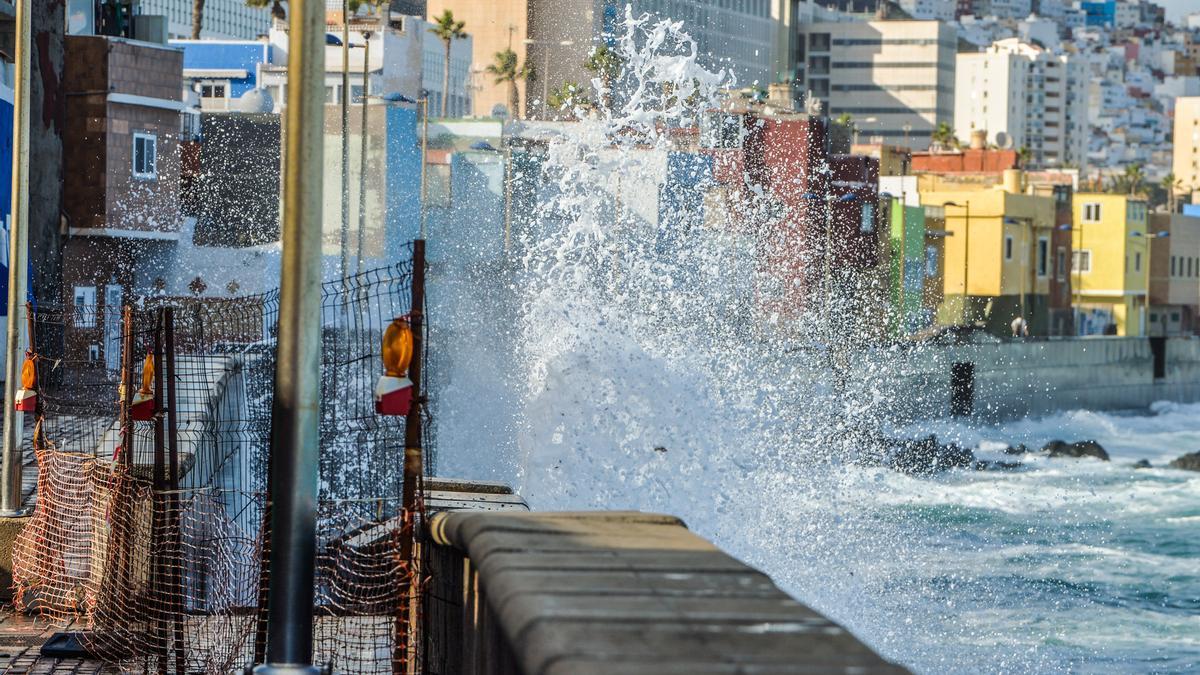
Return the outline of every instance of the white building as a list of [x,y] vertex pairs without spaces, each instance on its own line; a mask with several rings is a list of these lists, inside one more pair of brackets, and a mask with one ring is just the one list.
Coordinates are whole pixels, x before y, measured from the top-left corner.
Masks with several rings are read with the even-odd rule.
[[849,114],[865,137],[883,137],[885,142],[920,149],[928,147],[933,130],[942,122],[954,123],[954,76],[957,33],[953,25],[937,21],[857,21],[853,22],[817,22],[801,26],[804,39],[799,43],[796,79],[799,89],[826,103],[830,116]]
[[[212,39],[253,39],[268,33],[271,23],[270,9],[247,7],[245,0],[206,0],[204,4],[201,38]],[[140,0],[138,13],[142,14],[166,16],[168,37],[172,39],[191,37],[194,0]],[[91,4],[91,0],[69,0],[72,6],[85,3]]]
[[[727,0],[633,0],[630,4],[635,16],[646,13],[676,21],[683,21],[685,29],[697,43],[698,53],[706,57],[708,66],[732,68],[740,85],[757,84],[765,89],[772,81],[772,51],[775,38],[772,17],[773,6],[779,0],[740,0],[734,3]],[[625,2],[617,2],[617,12],[623,15]]]
[[913,18],[923,20],[937,20],[947,22],[955,22],[956,0],[899,0],[898,5]]
[[[382,19],[359,17],[350,21],[349,79],[351,100],[357,100],[364,90],[364,57],[369,52],[367,95],[401,94],[413,100],[428,97],[429,114],[434,117],[441,116],[444,57],[444,44],[430,32],[431,23],[417,17],[392,14],[385,23]],[[471,114],[469,81],[472,56],[472,39],[468,37],[451,42],[449,90],[446,117],[463,117]],[[270,31],[271,64],[263,68],[261,86],[270,92],[278,110],[286,99],[288,33],[284,24],[278,23]],[[326,102],[335,104],[341,100],[342,74],[342,46],[326,45]],[[328,33],[341,38],[342,25],[327,24]],[[369,49],[365,49],[367,32],[369,36]]]
[[1029,148],[1031,165],[1037,167],[1058,167],[1070,165],[1083,169],[1086,163],[1088,121],[1086,69],[1082,62],[1066,54],[1056,54],[1040,47],[1013,38],[996,42],[984,52],[958,54],[957,60],[954,126],[958,138],[969,138],[973,130],[987,130],[989,143],[997,143],[997,134],[1003,131],[1014,149]]

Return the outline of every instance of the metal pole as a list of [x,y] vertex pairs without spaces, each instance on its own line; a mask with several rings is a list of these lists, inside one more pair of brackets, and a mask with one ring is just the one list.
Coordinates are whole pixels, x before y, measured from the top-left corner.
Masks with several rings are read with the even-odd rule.
[[340,247],[340,276],[345,280],[348,270],[348,246],[350,211],[350,188],[349,165],[350,160],[349,141],[349,107],[350,103],[349,82],[349,15],[348,0],[343,0],[342,63],[341,116],[341,206]]
[[423,350],[423,312],[425,292],[425,241],[418,239],[413,244],[413,270],[409,322],[413,337],[413,355],[409,370],[409,378],[413,385],[413,401],[405,421],[405,457],[403,473],[402,503],[403,507],[402,519],[408,523],[408,532],[402,532],[400,558],[410,576],[410,581],[402,596],[408,600],[406,610],[399,613],[396,618],[397,637],[396,651],[404,650],[397,660],[401,668],[398,672],[410,671],[408,660],[413,634],[413,621],[418,614],[412,610],[418,594],[416,585],[411,583],[411,575],[415,570],[414,552],[415,546],[415,519],[418,509],[417,488],[423,474],[423,449],[421,421],[423,405],[423,393],[421,377]]
[[899,264],[898,276],[899,280],[900,318],[900,335],[907,335],[907,321],[905,275],[906,259],[906,212],[903,191],[899,205],[900,217],[900,231]]
[[504,149],[505,161],[505,197],[504,218],[503,249],[507,260],[507,256],[510,250],[512,210],[512,152],[510,144],[506,144]]
[[544,69],[541,75],[543,82],[542,115],[543,120],[548,119],[548,80],[550,49],[549,43],[543,45],[544,53]]
[[1082,335],[1083,326],[1082,315],[1082,273],[1084,233],[1083,218],[1080,218],[1079,235],[1078,261],[1076,265],[1076,286],[1075,293],[1077,306],[1075,310],[1075,332],[1077,336]]
[[368,157],[368,130],[369,58],[369,43],[372,31],[364,31],[363,35],[365,43],[364,51],[363,80],[363,94],[361,102],[360,157],[360,182],[358,211],[358,228],[356,240],[356,271],[360,274],[363,270],[363,238],[365,230],[366,214],[366,192]]
[[420,215],[419,238],[424,241],[427,235],[426,220],[427,208],[426,204],[427,198],[427,163],[426,159],[427,147],[427,141],[428,97],[422,97],[418,102],[421,115],[421,156],[420,179]]
[[272,526],[266,662],[255,669],[258,674],[317,674],[312,661],[316,510],[318,491],[319,394],[321,340],[320,311],[323,135],[324,3],[318,0],[290,0],[290,51],[283,187],[283,225],[278,342],[271,428]]
[[969,243],[970,208],[969,202],[965,202],[964,237],[963,285],[964,296],[963,299],[963,313],[962,322],[964,326],[968,325],[969,292],[968,279]]
[[833,204],[832,195],[830,191],[831,187],[827,183],[826,188],[825,233],[823,268],[823,298],[824,302],[823,313],[823,319],[826,341],[830,340],[831,332],[829,328],[831,297],[831,290],[830,279],[831,275],[832,217],[832,208]]
[[3,421],[4,440],[0,466],[0,516],[8,517],[25,515],[21,508],[23,415],[15,410],[15,398],[19,383],[22,363],[23,341],[20,311],[27,297],[28,253],[29,133],[31,31],[30,0],[15,0],[16,17],[15,56],[14,138],[10,232],[8,305],[7,310],[6,370]]

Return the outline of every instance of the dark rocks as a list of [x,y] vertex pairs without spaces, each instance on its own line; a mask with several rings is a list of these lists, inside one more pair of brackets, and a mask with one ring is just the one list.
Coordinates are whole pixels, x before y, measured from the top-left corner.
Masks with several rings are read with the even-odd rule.
[[1137,469],[1141,469],[1152,468],[1151,464],[1147,459],[1142,459],[1135,462],[1132,466],[1132,468]]
[[916,475],[928,475],[955,468],[970,468],[975,466],[975,457],[971,451],[953,444],[944,445],[939,443],[936,436],[932,435],[919,439],[888,440],[890,452],[883,458],[882,465],[904,473]]
[[1013,471],[1025,468],[1024,463],[1011,461],[999,461],[981,460],[976,462],[974,467],[976,471],[993,470]]
[[1093,457],[1105,461],[1109,461],[1109,456],[1102,446],[1094,440],[1086,440],[1069,443],[1059,440],[1052,440],[1043,446],[1042,451],[1046,453],[1051,457],[1070,457],[1074,458]]
[[1168,468],[1195,471],[1200,471],[1200,452],[1194,452],[1183,455],[1168,463]]
[[1030,452],[1029,448],[1023,444],[1019,444],[1015,446],[1009,446],[1005,448],[1004,453],[1010,455],[1021,455]]

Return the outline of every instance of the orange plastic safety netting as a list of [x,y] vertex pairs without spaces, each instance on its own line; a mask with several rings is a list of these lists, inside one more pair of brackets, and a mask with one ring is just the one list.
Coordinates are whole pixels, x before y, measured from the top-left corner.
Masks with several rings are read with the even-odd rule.
[[[76,629],[88,653],[128,672],[222,673],[260,661],[264,651],[269,523],[268,468],[277,294],[220,300],[156,298],[132,309],[68,307],[35,315],[39,398],[35,439],[38,473],[35,511],[13,550],[17,607]],[[412,600],[420,572],[411,560],[413,525],[422,515],[403,510],[404,418],[375,415],[372,388],[382,369],[378,356],[381,335],[393,318],[409,313],[413,267],[408,262],[325,285],[322,296],[323,333],[320,482],[313,661],[349,673],[409,671],[419,656],[407,634],[418,612]],[[147,395],[152,398],[149,419],[134,410]],[[105,335],[96,351],[92,334]]]

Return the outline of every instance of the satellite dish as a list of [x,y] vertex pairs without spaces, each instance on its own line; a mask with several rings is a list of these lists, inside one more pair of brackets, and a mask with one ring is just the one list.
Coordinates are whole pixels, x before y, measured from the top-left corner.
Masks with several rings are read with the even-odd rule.
[[1002,131],[996,133],[995,138],[996,145],[1000,148],[1005,150],[1012,149],[1013,141],[1010,135]]
[[238,112],[249,113],[269,113],[273,111],[274,107],[274,102],[270,94],[266,90],[256,88],[248,91],[234,101],[234,107]]

